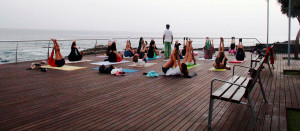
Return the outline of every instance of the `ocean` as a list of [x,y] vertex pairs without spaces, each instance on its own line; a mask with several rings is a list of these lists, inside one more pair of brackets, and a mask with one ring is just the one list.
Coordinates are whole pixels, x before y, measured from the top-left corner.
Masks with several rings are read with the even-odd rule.
[[[67,56],[70,52],[72,40],[77,39],[113,39],[117,41],[117,50],[124,50],[127,38],[131,38],[131,43],[134,48],[138,46],[139,38],[141,37],[145,37],[145,40],[150,41],[153,37],[156,42],[157,47],[163,48],[162,39],[163,30],[160,32],[131,32],[95,31],[55,30],[45,30],[23,29],[0,29],[0,41],[15,41],[38,40],[50,40],[50,38],[55,38],[58,40],[71,40],[69,41],[57,41],[61,47],[61,52],[63,56]],[[47,59],[48,51],[48,47],[49,41],[36,41],[32,42],[0,42],[0,64],[11,63],[16,62],[16,51],[17,53],[17,62],[27,61],[38,60],[43,60]],[[183,33],[173,32],[175,39],[173,40],[179,40],[179,44],[183,42],[183,37],[191,37],[193,41],[193,48],[200,48],[204,46],[205,39],[198,39],[200,38],[205,38],[204,34],[192,33]],[[81,50],[92,48],[96,45],[107,45],[108,40],[97,40],[97,44],[95,40],[77,40],[77,47]],[[242,43],[246,46],[252,46],[259,42],[254,39],[245,39]],[[225,42],[225,46],[229,46],[232,40],[226,39]],[[215,47],[218,47],[219,40],[215,38],[214,43]],[[50,42],[50,47],[52,47],[54,43]],[[236,39],[236,44],[238,41]]]

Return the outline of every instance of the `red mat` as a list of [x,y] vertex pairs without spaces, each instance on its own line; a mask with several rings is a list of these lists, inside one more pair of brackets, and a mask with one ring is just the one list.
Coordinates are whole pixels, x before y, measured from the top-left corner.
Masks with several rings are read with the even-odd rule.
[[244,61],[232,60],[234,61],[229,61],[229,63],[243,63],[245,60],[246,62],[246,58]]

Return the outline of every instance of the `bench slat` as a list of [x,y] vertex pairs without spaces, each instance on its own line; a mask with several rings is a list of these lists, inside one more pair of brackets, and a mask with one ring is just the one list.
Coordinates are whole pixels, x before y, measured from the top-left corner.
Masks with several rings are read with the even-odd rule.
[[[238,88],[238,86],[234,85],[232,85],[221,97],[221,99],[225,99],[229,100],[234,94]],[[241,77],[234,83],[238,84],[242,84],[246,78],[245,77]]]
[[[236,102],[240,102],[245,93],[246,89],[244,88],[239,88],[232,98],[231,99],[231,100]],[[251,78],[247,78],[243,83],[242,85],[245,86],[247,86],[248,83]]]
[[[212,96],[216,97],[220,97],[231,85],[232,84],[226,83],[218,89],[214,92],[213,92]],[[229,82],[235,82],[238,78],[238,76],[234,76],[227,81]]]

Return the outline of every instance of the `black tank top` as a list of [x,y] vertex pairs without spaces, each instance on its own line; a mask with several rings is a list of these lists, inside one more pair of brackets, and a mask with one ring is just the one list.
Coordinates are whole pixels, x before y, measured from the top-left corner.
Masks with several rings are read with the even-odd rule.
[[235,43],[232,43],[230,46],[230,47],[232,50],[235,49]]

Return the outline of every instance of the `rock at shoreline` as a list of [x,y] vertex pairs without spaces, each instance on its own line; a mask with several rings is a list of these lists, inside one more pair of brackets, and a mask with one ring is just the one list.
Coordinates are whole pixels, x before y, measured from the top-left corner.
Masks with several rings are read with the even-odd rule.
[[98,45],[94,48],[90,48],[90,49],[83,50],[83,52],[85,55],[98,54],[104,54],[106,52],[107,48],[107,46],[102,45]]

